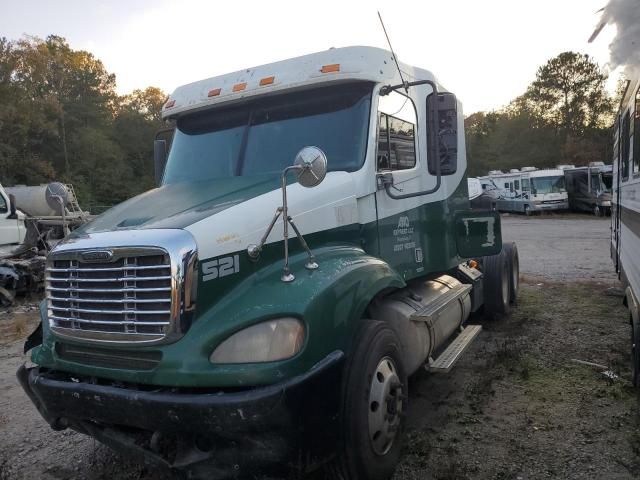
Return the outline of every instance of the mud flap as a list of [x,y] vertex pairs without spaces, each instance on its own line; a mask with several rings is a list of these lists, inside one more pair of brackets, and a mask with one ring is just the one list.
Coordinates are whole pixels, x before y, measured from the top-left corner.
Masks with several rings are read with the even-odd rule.
[[463,258],[475,258],[499,254],[502,249],[501,225],[499,213],[494,211],[460,211],[455,214],[456,243],[459,256]]

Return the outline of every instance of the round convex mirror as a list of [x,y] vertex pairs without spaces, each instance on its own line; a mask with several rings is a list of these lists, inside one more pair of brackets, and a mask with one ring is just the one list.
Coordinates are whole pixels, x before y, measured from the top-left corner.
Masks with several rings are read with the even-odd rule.
[[294,165],[302,167],[297,173],[297,179],[300,184],[305,187],[314,187],[321,183],[325,178],[327,171],[327,159],[325,154],[320,148],[313,146],[307,146],[298,152],[294,161]]

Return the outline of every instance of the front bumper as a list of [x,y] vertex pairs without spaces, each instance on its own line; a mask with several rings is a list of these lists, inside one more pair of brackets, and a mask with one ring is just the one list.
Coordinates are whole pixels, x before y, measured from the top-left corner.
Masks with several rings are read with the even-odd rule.
[[568,200],[563,201],[554,201],[550,203],[531,203],[531,207],[533,211],[557,210],[569,210],[569,205]]
[[149,388],[81,378],[37,367],[31,368],[20,367],[17,376],[22,386],[41,414],[54,429],[71,428],[94,437],[113,448],[149,463],[182,470],[197,476],[205,475],[209,478],[225,478],[231,475],[249,475],[256,472],[263,473],[275,465],[282,465],[295,458],[308,458],[319,463],[330,451],[330,445],[336,441],[343,353],[335,350],[306,373],[275,385],[238,391],[200,392],[194,389]]

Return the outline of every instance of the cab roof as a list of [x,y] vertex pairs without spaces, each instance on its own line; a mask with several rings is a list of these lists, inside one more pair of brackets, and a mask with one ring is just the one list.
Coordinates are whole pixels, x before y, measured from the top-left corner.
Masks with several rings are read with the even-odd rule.
[[[401,82],[392,54],[388,51],[373,47],[353,46],[355,47],[333,48],[328,50],[213,77],[178,87],[163,106],[162,115],[164,119],[176,117],[184,113],[220,104],[237,101],[250,97],[269,94],[285,90],[300,89],[316,85],[352,81],[366,81],[388,84],[397,84]],[[429,71],[399,63],[405,80],[436,80]]]

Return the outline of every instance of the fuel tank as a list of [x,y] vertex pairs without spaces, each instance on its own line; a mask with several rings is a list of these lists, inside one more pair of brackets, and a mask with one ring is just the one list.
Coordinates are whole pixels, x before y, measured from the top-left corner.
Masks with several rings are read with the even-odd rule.
[[406,288],[387,297],[372,308],[373,319],[386,321],[395,330],[402,344],[405,364],[408,373],[412,374],[426,362],[459,328],[467,319],[471,310],[470,285],[463,284],[452,276],[443,275],[427,280],[422,279],[411,284]]

